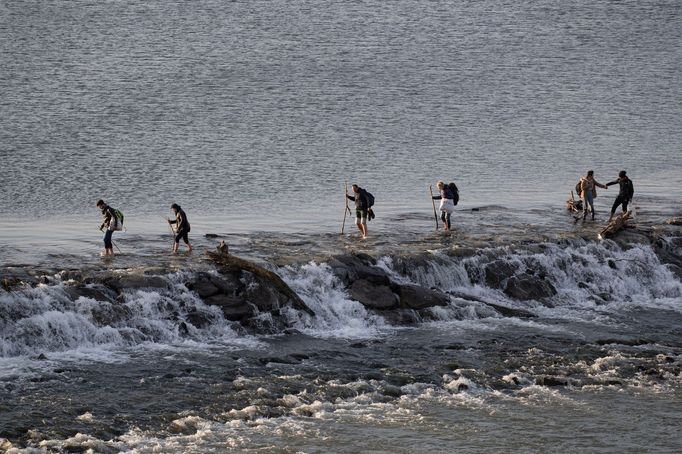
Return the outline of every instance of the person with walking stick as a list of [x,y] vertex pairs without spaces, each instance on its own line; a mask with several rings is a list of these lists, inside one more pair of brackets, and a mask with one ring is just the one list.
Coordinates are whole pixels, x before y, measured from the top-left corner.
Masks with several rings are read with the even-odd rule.
[[182,239],[187,246],[190,253],[193,250],[188,238],[188,234],[191,229],[184,211],[178,204],[174,203],[170,206],[176,216],[176,220],[168,220],[169,225],[176,224],[175,233],[174,244],[172,249],[173,253],[177,253],[178,251],[180,239]]
[[98,229],[101,231],[106,228],[104,239],[105,250],[100,254],[103,256],[112,256],[114,255],[112,238],[113,232],[122,230],[123,216],[121,212],[111,207],[102,200],[101,199],[97,201],[96,207],[101,210],[103,217],[103,221]]
[[447,185],[442,181],[438,181],[436,185],[439,191],[439,195],[433,196],[432,194],[432,200],[440,200],[441,219],[443,223],[445,231],[451,231],[451,215],[455,208],[455,198],[459,197],[455,194],[458,192],[453,182]]

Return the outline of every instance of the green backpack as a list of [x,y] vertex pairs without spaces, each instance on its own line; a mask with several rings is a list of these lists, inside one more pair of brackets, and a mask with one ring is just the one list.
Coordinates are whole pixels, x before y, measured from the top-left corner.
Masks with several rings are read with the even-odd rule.
[[124,220],[124,216],[122,212],[118,209],[114,209],[114,212],[117,219],[123,224]]

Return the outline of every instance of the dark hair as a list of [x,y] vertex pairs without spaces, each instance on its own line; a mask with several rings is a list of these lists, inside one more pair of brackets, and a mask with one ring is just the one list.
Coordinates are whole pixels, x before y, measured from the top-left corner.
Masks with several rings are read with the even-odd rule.
[[626,176],[626,172],[625,170],[621,170],[619,173],[619,177],[623,178],[624,177]]
[[180,206],[178,204],[174,203],[171,205],[171,209],[180,210]]
[[593,175],[594,173],[594,171],[593,170],[589,170],[587,173],[587,176]]
[[98,207],[102,205],[105,205],[105,202],[101,199],[97,201],[96,206]]

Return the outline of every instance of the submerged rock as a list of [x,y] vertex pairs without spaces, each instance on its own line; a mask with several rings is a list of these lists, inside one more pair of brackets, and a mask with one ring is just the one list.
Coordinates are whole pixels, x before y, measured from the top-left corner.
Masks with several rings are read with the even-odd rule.
[[350,297],[359,302],[368,308],[380,310],[393,309],[397,308],[399,304],[399,299],[397,295],[393,293],[390,287],[386,285],[376,284],[364,279],[354,281],[350,288]]
[[529,300],[539,300],[553,296],[557,294],[557,290],[550,282],[532,275],[525,273],[518,276],[512,276],[507,282],[504,293],[512,298],[524,301]]
[[449,296],[437,291],[416,285],[411,284],[395,285],[399,298],[400,306],[404,308],[419,309],[423,309],[436,306],[446,306],[450,300]]

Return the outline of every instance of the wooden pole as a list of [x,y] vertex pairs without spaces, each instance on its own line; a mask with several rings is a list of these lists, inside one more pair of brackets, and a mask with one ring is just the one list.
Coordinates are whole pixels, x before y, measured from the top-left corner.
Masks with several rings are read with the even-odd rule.
[[347,214],[350,210],[348,206],[347,189],[347,182],[344,182],[344,198],[345,204],[343,221],[342,225],[341,234],[342,236],[344,233],[346,217]]
[[433,186],[429,185],[430,197],[432,204],[435,220],[436,226],[436,230],[438,230],[438,217],[436,212],[435,203],[433,198],[433,194],[432,187]]

